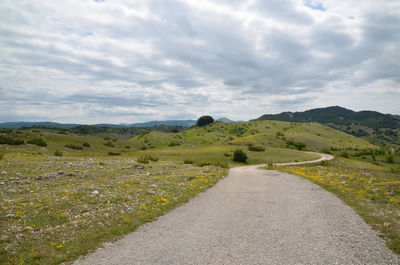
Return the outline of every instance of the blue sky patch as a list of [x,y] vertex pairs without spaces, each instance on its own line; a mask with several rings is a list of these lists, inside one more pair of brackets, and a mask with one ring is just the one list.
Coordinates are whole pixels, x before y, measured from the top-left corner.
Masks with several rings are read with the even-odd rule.
[[326,9],[321,2],[316,2],[308,0],[307,0],[304,2],[305,6],[306,6],[310,8],[315,10],[326,11]]

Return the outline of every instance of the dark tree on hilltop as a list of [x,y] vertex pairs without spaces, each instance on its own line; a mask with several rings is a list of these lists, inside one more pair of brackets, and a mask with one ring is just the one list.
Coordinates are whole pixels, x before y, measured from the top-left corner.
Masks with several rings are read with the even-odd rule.
[[201,116],[197,121],[196,126],[202,127],[203,126],[210,124],[214,122],[214,120],[211,116],[205,115],[207,116]]

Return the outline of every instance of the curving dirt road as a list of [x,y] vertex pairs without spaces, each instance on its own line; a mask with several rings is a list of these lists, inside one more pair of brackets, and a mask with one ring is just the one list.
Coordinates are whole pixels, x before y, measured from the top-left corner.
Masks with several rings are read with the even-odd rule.
[[319,159],[308,161],[297,162],[281,163],[274,163],[274,166],[283,166],[298,165],[314,163],[330,160],[334,159],[334,156],[328,154],[312,152],[305,152],[307,153],[319,155],[320,157]]
[[138,264],[148,265],[159,264],[252,264],[338,264],[342,265],[373,264],[400,264],[400,260],[387,249],[382,239],[349,208],[333,195],[314,184],[297,176],[276,171],[257,170],[258,165],[232,168],[228,176],[216,185],[189,202],[117,241],[74,263],[76,265],[92,264],[96,265],[105,264],[109,265]]

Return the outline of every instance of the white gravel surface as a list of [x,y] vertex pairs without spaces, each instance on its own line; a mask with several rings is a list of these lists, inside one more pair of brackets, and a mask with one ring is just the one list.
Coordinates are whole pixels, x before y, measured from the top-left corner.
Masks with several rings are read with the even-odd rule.
[[385,246],[384,241],[347,206],[335,196],[309,181],[293,175],[276,171],[268,171],[258,170],[256,165],[230,169],[230,174],[216,185],[184,205],[159,218],[155,221],[147,224],[116,242],[105,246],[94,253],[74,263],[76,265],[111,265],[138,264],[149,265],[158,264],[162,265],[179,264],[223,264],[260,265],[277,264],[287,265],[298,264],[332,264],[349,265],[368,264],[379,265],[400,264],[400,260]]

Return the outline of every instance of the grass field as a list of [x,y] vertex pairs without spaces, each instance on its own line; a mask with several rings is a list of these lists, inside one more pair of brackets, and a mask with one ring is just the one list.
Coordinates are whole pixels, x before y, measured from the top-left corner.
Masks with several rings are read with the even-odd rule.
[[203,146],[193,146],[181,145],[183,146],[157,148],[138,152],[137,155],[152,154],[157,156],[162,160],[182,161],[189,160],[194,164],[200,165],[209,163],[229,167],[242,165],[244,164],[232,161],[232,155],[235,149],[242,149],[248,154],[248,164],[261,164],[271,162],[278,162],[301,161],[311,160],[319,158],[319,156],[302,152],[295,150],[270,147],[261,152],[249,151],[247,146],[221,145]]
[[151,147],[155,147],[184,144],[197,145],[223,145],[227,144],[242,145],[254,144],[269,147],[274,147],[287,148],[287,141],[303,142],[308,150],[319,151],[332,147],[344,149],[344,148],[353,149],[357,148],[361,149],[376,148],[375,146],[362,139],[347,134],[319,124],[293,123],[274,121],[259,121],[255,122],[227,123],[218,122],[202,127],[194,127],[175,134],[169,134],[155,131],[136,136],[131,139],[132,142],[145,144]]
[[[313,151],[349,148],[354,149],[373,149],[377,147],[357,138],[317,124],[298,124],[274,121],[262,121],[247,123],[215,123],[207,126],[190,128],[177,133],[167,133],[156,131],[147,131],[134,137],[128,134],[107,134],[81,135],[49,129],[7,130],[0,131],[0,141],[23,140],[25,144],[18,145],[0,144],[0,264],[58,264],[64,261],[70,261],[100,246],[102,242],[111,241],[135,229],[143,223],[149,221],[182,203],[214,184],[227,173],[227,168],[244,164],[232,161],[233,150],[242,149],[248,154],[247,164],[312,160],[317,156],[296,150],[296,142],[301,142],[305,145],[304,149]],[[137,163],[146,155],[150,155],[157,161],[143,164]]]
[[[386,163],[386,157],[381,157],[376,157],[374,161],[360,158],[352,159],[338,158],[334,160],[325,162],[320,165],[315,165],[294,166],[282,168],[278,168],[278,170],[287,172],[301,176],[312,181],[335,194],[351,207],[386,240],[388,247],[398,254],[400,254],[400,162]],[[400,156],[396,156],[393,160],[400,161]]]
[[100,246],[102,242],[109,241],[136,229],[140,224],[149,221],[186,201],[215,183],[226,174],[226,170],[218,167],[197,167],[166,162],[153,162],[147,165],[139,164],[129,158],[86,158],[17,155],[0,160],[0,225],[1,229],[0,246],[0,264],[59,264],[60,262],[72,260]]

